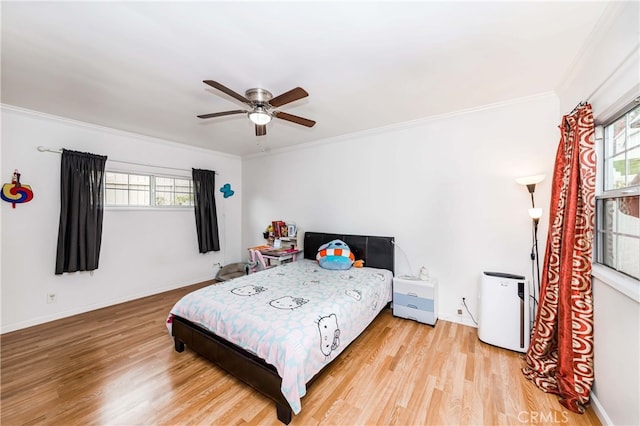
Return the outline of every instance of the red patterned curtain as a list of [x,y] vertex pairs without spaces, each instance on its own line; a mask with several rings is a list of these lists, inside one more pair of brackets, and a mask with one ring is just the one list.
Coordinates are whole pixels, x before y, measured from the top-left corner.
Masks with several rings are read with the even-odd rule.
[[589,394],[594,379],[593,362],[593,306],[591,282],[591,271],[595,199],[595,171],[594,126],[591,106],[587,104],[578,107],[576,111],[563,117],[560,127],[561,135],[556,157],[553,177],[548,237],[542,278],[540,300],[531,341],[526,356],[525,376],[546,392],[558,394],[562,405],[575,412],[583,413],[589,401]]

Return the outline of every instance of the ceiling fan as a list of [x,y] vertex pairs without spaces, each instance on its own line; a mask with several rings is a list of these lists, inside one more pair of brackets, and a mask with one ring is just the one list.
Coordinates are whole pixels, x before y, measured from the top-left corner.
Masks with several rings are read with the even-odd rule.
[[266,124],[270,122],[273,117],[281,119],[309,127],[313,127],[316,122],[311,120],[276,110],[278,107],[308,96],[308,94],[304,89],[297,87],[278,96],[274,97],[269,91],[259,88],[248,89],[243,96],[215,81],[209,80],[203,80],[204,83],[246,104],[250,108],[247,110],[233,110],[200,115],[196,117],[203,119],[238,114],[246,113],[248,117],[255,125],[256,136],[262,136],[266,135]]

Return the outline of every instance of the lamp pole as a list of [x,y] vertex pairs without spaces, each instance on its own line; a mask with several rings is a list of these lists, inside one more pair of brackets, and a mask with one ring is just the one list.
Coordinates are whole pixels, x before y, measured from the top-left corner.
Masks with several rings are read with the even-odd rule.
[[538,242],[538,226],[542,213],[542,208],[535,208],[534,191],[535,193],[536,184],[544,180],[545,176],[541,174],[539,175],[529,176],[515,179],[517,183],[527,187],[531,200],[531,207],[529,210],[529,215],[532,220],[532,245],[530,257],[532,264],[532,280],[534,284],[533,289],[533,308],[534,316],[537,311],[538,299],[540,295],[541,287]]

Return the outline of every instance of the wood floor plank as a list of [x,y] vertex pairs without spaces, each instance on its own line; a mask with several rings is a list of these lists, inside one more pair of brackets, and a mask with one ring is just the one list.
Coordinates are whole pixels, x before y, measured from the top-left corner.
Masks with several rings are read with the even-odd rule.
[[[0,424],[8,425],[279,425],[272,402],[191,351],[176,353],[165,324],[169,310],[182,295],[211,283],[207,282],[125,303],[0,336],[1,351]],[[302,412],[293,418],[291,425],[340,425],[378,424],[405,425],[457,424],[547,424],[600,425],[591,407],[583,416],[568,412],[558,402],[556,396],[542,393],[522,375],[523,358],[520,354],[484,344],[477,339],[476,329],[440,320],[435,327],[393,317],[388,309],[320,376],[302,400]]]

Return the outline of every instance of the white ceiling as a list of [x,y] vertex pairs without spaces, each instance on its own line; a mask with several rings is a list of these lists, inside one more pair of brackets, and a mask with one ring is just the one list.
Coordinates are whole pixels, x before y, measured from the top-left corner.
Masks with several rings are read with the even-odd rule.
[[[565,76],[609,2],[452,2],[328,2],[2,2],[2,103],[45,113],[237,155],[244,155],[305,143],[554,90]],[[277,119],[267,126],[267,136],[256,137],[252,124],[244,114],[203,120],[195,115],[244,108],[241,103],[201,82],[214,79],[242,95],[248,87],[264,87],[276,96],[299,85],[308,91],[310,96],[279,108],[283,111],[317,121],[313,129]]]

